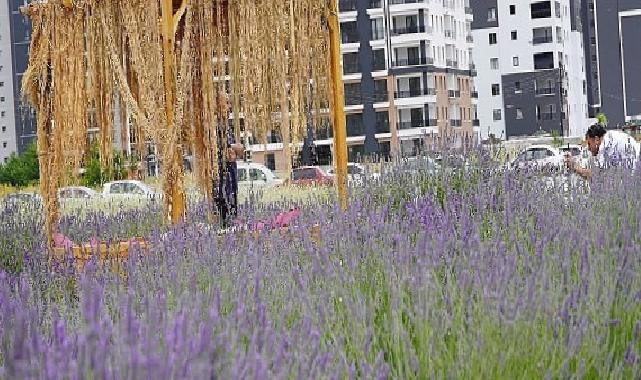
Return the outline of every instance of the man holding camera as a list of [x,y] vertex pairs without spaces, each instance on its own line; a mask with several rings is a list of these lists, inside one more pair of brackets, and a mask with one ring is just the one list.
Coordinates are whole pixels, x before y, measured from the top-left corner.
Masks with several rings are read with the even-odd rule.
[[[639,158],[640,146],[638,142],[632,137],[622,131],[614,130],[606,130],[601,124],[593,124],[588,130],[586,134],[586,141],[590,152],[595,159],[596,163],[599,168],[604,168],[616,166],[621,166],[632,169],[636,168],[636,164]],[[594,173],[591,168],[581,168],[572,157],[568,155],[564,158],[568,169],[586,179],[590,179]]]

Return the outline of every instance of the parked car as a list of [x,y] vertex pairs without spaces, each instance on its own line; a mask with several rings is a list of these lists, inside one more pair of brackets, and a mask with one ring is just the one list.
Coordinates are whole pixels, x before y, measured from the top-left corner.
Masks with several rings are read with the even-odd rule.
[[122,180],[105,183],[103,186],[102,196],[106,198],[146,198],[151,199],[160,198],[161,194],[157,193],[149,186],[143,182],[136,180]]
[[292,176],[289,184],[301,186],[312,185],[319,185],[332,186],[334,182],[332,176],[329,175],[319,167],[312,166],[303,167],[297,168],[292,171]]
[[[357,163],[347,163],[348,184],[353,185],[362,184],[366,178],[371,180],[375,180],[380,178],[380,173],[372,172],[367,170],[365,166]],[[327,175],[335,178],[335,167],[330,167],[327,171]]]
[[91,188],[79,186],[72,187],[63,187],[58,190],[58,199],[88,199],[97,197],[99,194]]
[[2,201],[3,206],[7,207],[12,206],[30,205],[38,207],[42,205],[42,197],[38,194],[34,192],[20,192],[18,193],[12,193],[5,196]]
[[281,185],[284,181],[276,176],[271,170],[264,165],[257,163],[252,163],[238,162],[237,167],[238,183],[240,188],[267,188]]
[[538,168],[553,168],[558,169],[563,167],[564,163],[564,155],[557,149],[548,145],[533,145],[526,148],[511,162],[510,167],[513,169]]

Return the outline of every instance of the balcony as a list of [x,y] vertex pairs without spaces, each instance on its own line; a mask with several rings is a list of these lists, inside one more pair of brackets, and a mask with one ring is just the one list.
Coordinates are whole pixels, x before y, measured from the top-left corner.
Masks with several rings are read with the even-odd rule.
[[537,88],[535,92],[536,94],[537,95],[554,95],[555,93],[555,89],[551,87],[545,87],[543,88]]
[[450,67],[457,68],[458,68],[458,61],[449,59],[447,60],[446,61],[446,65]]
[[402,26],[394,28],[393,28],[391,32],[392,36],[397,36],[406,34],[423,33],[425,32],[425,28],[414,25],[410,25],[412,26]]
[[462,120],[458,119],[450,119],[450,125],[454,127],[461,127],[462,125]]
[[418,97],[428,95],[435,95],[437,91],[433,88],[428,88],[426,89],[403,90],[400,90],[395,93],[395,97],[398,99],[407,98]]
[[340,12],[344,12],[355,11],[357,8],[357,0],[340,0],[339,3],[339,10]]
[[460,90],[448,90],[448,97],[451,98],[459,98],[460,96]]
[[390,133],[390,127],[388,122],[384,123],[383,122],[379,123],[377,121],[376,128],[376,133],[380,134],[381,133]]
[[388,94],[386,93],[374,93],[373,96],[373,101],[376,103],[383,102],[387,102],[388,100]]
[[370,0],[368,8],[371,9],[377,8],[381,8],[382,6],[382,0]]
[[445,37],[448,38],[454,38],[455,36],[455,32],[454,34],[453,30],[445,29],[447,30],[444,30]]
[[466,38],[466,42],[471,43],[475,42],[474,41],[473,36],[471,35],[467,35]]
[[553,40],[552,36],[537,36],[533,37],[533,45],[538,45],[542,44],[551,43]]
[[342,33],[341,34],[341,43],[346,44],[355,43],[359,42],[359,38],[358,34]]
[[427,123],[423,120],[411,120],[413,121],[408,121],[398,122],[397,125],[397,129],[400,130],[426,127]]

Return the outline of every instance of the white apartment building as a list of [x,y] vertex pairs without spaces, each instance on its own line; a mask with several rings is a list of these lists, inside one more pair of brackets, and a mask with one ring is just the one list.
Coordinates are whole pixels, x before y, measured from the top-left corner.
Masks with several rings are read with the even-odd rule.
[[0,2],[0,164],[6,163],[11,154],[17,152],[15,120],[14,89],[12,63],[12,46],[9,2],[2,0]]
[[555,131],[564,136],[582,135],[589,125],[586,86],[585,63],[580,19],[575,0],[530,1],[512,0],[479,0],[473,2],[474,12],[473,34],[475,43],[474,54],[478,72],[477,83],[480,98],[478,111],[481,137],[486,139],[490,134],[503,139]]
[[[473,75],[475,71],[472,55],[472,11],[467,0],[339,0],[343,78],[345,85],[345,104],[349,160],[354,161],[365,155],[389,155],[393,153],[412,155],[432,144],[444,143],[460,145],[477,141],[476,94]],[[286,164],[281,144],[277,137],[270,140],[268,145],[258,144],[252,146],[253,161],[264,162],[274,170],[282,170]],[[306,146],[312,145],[320,164],[331,164],[332,138],[330,133],[313,135]]]

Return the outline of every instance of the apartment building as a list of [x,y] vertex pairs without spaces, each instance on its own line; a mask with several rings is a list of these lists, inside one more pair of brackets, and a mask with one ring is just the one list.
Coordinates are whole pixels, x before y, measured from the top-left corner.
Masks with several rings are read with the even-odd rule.
[[[386,156],[396,152],[411,156],[431,144],[461,145],[475,141],[477,121],[476,112],[477,97],[473,77],[475,68],[472,56],[472,12],[467,0],[339,0],[342,45],[341,46],[349,161],[372,155]],[[273,169],[280,170],[285,167],[282,146],[276,139],[266,146],[252,145],[253,161],[264,162]],[[320,164],[331,164],[332,134],[328,131],[316,135],[306,141],[306,147],[311,145]]]
[[0,163],[5,162],[12,153],[21,153],[35,138],[35,118],[31,109],[22,102],[21,95],[21,85],[22,75],[28,66],[28,54],[31,32],[29,21],[20,13],[19,8],[25,4],[26,0],[0,0]]
[[621,127],[629,122],[641,123],[641,50],[638,46],[641,39],[641,0],[582,0],[579,11],[583,29],[583,40],[585,49],[589,113],[592,118],[601,111],[607,115],[610,128]]
[[502,139],[556,132],[565,136],[582,135],[588,126],[587,87],[580,10],[581,0],[532,1],[512,0],[478,0],[473,2],[474,20],[472,27],[474,40],[474,56],[478,71],[477,86],[480,98],[479,107],[480,132],[483,139],[491,135]]

